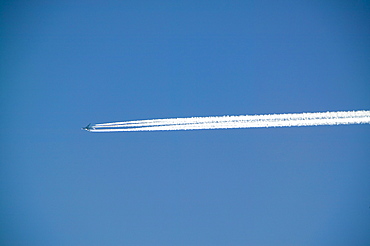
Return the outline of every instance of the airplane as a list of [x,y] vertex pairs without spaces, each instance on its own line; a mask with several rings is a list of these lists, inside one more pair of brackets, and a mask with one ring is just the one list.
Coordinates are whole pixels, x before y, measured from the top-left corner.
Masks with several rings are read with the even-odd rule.
[[90,131],[96,129],[93,127],[91,127],[91,123],[89,124],[85,127],[81,128],[83,130]]

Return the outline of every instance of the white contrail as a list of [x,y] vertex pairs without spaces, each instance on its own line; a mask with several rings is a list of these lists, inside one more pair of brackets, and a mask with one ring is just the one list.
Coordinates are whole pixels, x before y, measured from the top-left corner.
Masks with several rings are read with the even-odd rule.
[[[120,122],[108,123],[100,124],[96,124],[95,127],[105,128],[118,127],[129,127],[150,126],[182,124],[207,123],[237,122],[249,120],[274,120],[272,119],[281,120],[287,120],[288,117],[290,120],[298,118],[329,118],[331,117],[342,118],[366,116],[367,111],[352,111],[348,112],[337,112],[315,113],[286,114],[260,115],[231,116],[205,117],[178,118],[161,119],[147,120],[143,120]],[[365,114],[362,113],[365,112]]]
[[134,131],[160,131],[183,130],[208,129],[220,129],[243,128],[272,127],[310,126],[327,125],[360,124],[366,124],[370,123],[370,111],[366,110],[359,111],[350,111],[328,112],[306,113],[282,114],[258,115],[225,116],[207,117],[175,118],[161,119],[143,120],[119,122],[95,124],[90,131],[95,132],[111,132]]

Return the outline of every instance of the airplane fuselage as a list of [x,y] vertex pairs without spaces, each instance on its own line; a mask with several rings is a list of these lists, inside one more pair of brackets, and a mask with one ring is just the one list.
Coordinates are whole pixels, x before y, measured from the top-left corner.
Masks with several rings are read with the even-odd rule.
[[85,127],[81,128],[83,130],[90,131],[95,129],[95,128],[90,126],[91,124],[91,123]]

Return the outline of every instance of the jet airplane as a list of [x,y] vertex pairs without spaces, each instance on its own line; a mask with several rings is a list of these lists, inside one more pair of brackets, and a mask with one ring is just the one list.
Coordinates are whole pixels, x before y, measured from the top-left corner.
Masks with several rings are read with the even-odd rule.
[[81,128],[83,130],[90,131],[96,129],[90,125],[92,124],[91,123],[89,124],[85,127]]

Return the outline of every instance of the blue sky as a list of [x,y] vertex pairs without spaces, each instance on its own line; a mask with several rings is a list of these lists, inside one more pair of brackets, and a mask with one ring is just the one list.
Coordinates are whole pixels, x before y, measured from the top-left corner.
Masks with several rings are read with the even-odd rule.
[[370,208],[369,125],[331,126],[288,128],[216,130],[166,132],[90,133],[79,129],[89,123],[173,117],[256,114],[370,109],[370,103],[370,28],[369,1],[267,1],[103,1],[11,1],[1,4],[0,38],[1,105],[3,116],[1,123],[1,194],[0,207],[2,244],[7,245],[365,245],[370,243]]

